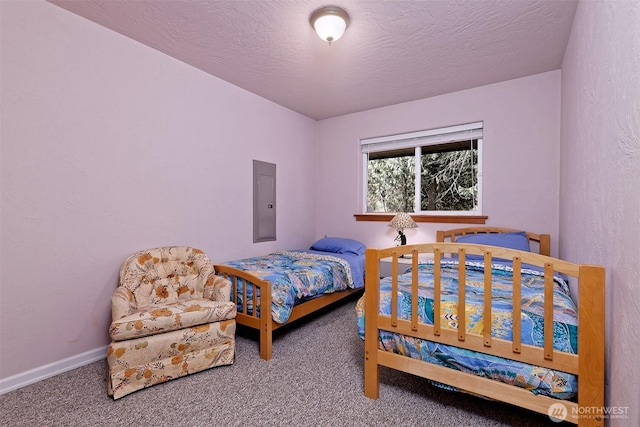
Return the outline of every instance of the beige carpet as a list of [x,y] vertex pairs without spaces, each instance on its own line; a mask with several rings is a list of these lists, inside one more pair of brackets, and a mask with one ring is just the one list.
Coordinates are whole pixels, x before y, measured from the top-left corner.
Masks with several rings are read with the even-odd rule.
[[357,335],[354,299],[289,327],[281,329],[274,340],[272,361],[266,362],[259,358],[257,339],[252,330],[238,333],[236,362],[232,366],[216,368],[139,391],[116,401],[106,395],[106,361],[100,361],[0,396],[0,426],[323,426],[559,426],[546,416],[463,394],[442,390],[417,377],[383,368],[381,372],[380,398],[376,400],[367,399],[363,393],[363,343]]

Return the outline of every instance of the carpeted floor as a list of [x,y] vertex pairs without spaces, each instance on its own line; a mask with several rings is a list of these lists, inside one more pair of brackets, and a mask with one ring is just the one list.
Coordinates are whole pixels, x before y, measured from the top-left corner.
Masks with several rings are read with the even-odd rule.
[[215,368],[139,391],[115,401],[106,394],[107,361],[102,360],[0,396],[0,426],[7,426],[331,426],[559,426],[546,416],[464,394],[442,390],[429,384],[426,380],[385,368],[381,369],[380,397],[376,400],[367,399],[363,393],[363,343],[357,335],[355,303],[353,299],[278,331],[273,343],[273,359],[267,363],[259,358],[257,336],[252,331],[240,330],[237,336],[236,362],[231,366]]

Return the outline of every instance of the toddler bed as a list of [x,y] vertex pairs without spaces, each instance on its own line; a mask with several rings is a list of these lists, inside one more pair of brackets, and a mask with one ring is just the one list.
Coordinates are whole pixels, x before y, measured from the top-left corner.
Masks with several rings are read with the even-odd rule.
[[231,299],[237,303],[237,323],[260,331],[260,357],[265,360],[270,360],[272,355],[272,339],[273,331],[281,327],[362,290],[364,286],[364,261],[365,245],[355,240],[344,238],[326,237],[314,243],[309,250],[281,251],[263,256],[237,260],[214,266],[216,273],[230,280],[232,284]]
[[[357,303],[359,335],[365,339],[365,396],[377,399],[379,391],[379,367],[384,366],[427,378],[441,387],[464,391],[550,415],[554,421],[566,420],[581,425],[604,425],[604,269],[598,266],[580,265],[549,257],[549,236],[506,229],[482,227],[437,232],[439,242],[382,249],[366,249],[366,293]],[[390,277],[379,279],[379,261],[391,258],[392,272]],[[402,256],[411,256],[412,268],[398,276],[398,258]],[[569,280],[577,282],[579,308],[575,305],[569,294]],[[541,255],[528,251],[530,240],[534,243]],[[457,313],[464,306],[464,315]]]

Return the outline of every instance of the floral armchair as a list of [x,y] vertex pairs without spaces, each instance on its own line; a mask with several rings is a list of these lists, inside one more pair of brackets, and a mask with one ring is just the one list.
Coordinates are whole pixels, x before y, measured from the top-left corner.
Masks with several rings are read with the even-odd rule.
[[210,260],[204,252],[196,248],[174,246],[144,250],[129,257],[124,263],[120,272],[120,282],[111,299],[112,317],[109,333],[112,341],[107,350],[107,358],[109,370],[108,393],[116,399],[140,389],[216,366],[233,364],[235,357],[236,306],[230,299],[231,283],[216,274]]

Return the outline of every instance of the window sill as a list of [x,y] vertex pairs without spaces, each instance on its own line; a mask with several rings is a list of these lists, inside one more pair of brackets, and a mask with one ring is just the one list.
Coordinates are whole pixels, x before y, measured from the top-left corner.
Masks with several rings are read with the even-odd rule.
[[[485,224],[488,216],[484,215],[411,215],[411,216],[415,222],[434,223],[454,223],[477,224]],[[390,214],[383,213],[379,214],[354,214],[356,221],[367,221],[390,222],[395,215],[396,214]]]

